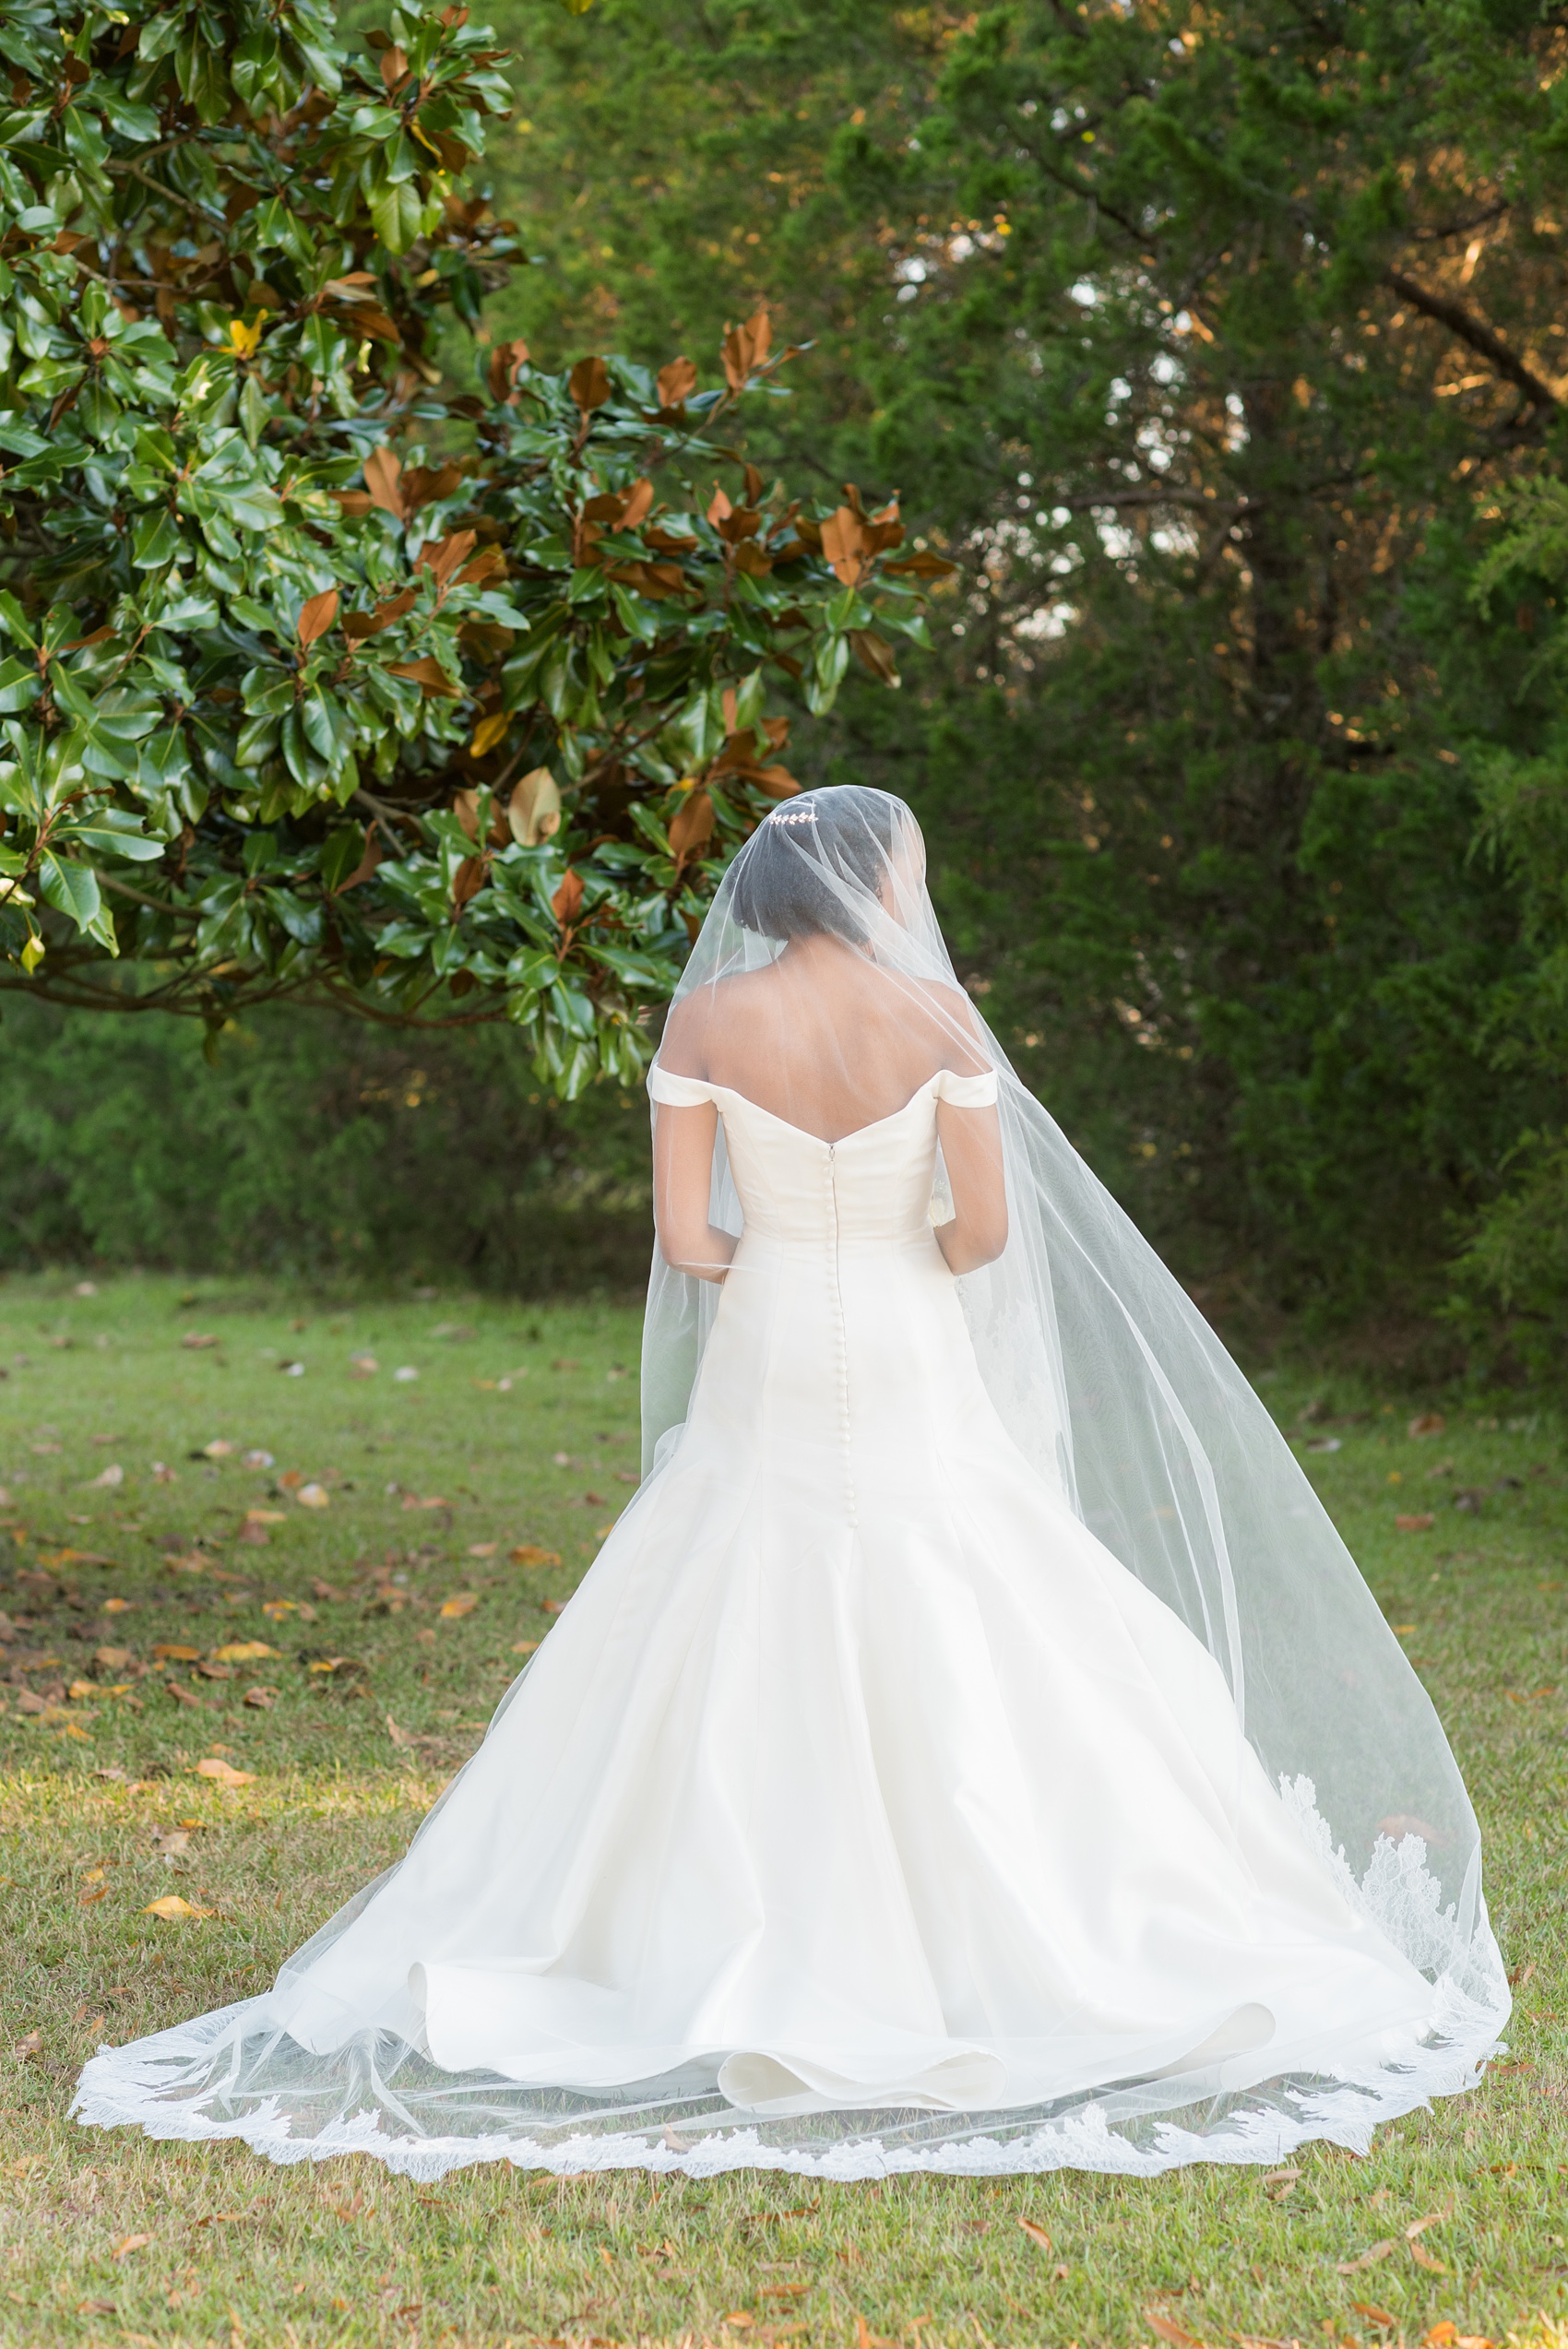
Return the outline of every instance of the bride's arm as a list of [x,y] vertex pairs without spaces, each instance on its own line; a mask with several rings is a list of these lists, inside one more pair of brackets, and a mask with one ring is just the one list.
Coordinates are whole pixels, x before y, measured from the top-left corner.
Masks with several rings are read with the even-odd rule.
[[692,1107],[659,1106],[656,1122],[654,1157],[654,1199],[656,1225],[660,1251],[671,1268],[708,1280],[722,1282],[737,1246],[736,1237],[711,1225],[708,1218],[713,1154],[719,1112],[710,1102]]
[[956,1275],[975,1270],[1001,1255],[1007,1242],[1008,1222],[1000,1123],[995,1107],[966,1108],[938,1101],[938,1133],[955,1213],[951,1219],[936,1228],[935,1238],[951,1270]]

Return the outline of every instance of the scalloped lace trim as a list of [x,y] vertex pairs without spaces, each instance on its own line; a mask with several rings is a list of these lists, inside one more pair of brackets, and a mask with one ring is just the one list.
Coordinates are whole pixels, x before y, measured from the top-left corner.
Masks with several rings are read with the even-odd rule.
[[[502,2082],[467,2078],[421,2085],[396,2079],[414,2051],[367,2033],[332,2058],[312,2058],[280,2036],[265,1999],[250,1999],[120,2048],[102,2046],[83,2070],[71,2111],[86,2127],[137,2126],[155,2140],[238,2140],[279,2165],[362,2152],[420,2181],[492,2160],[567,2175],[636,2167],[705,2177],[735,2168],[772,2169],[848,2181],[905,2172],[994,2175],[1079,2169],[1145,2177],[1192,2163],[1276,2164],[1309,2140],[1325,2139],[1364,2154],[1380,2124],[1476,2084],[1510,2009],[1503,1963],[1483,1911],[1471,1940],[1462,1942],[1455,1906],[1444,1907],[1420,1836],[1378,1837],[1368,1869],[1359,1879],[1317,1809],[1312,1780],[1280,1779],[1286,1808],[1350,1904],[1435,1980],[1427,2024],[1372,2057],[1333,2062],[1328,2076],[1294,2075],[1228,2091],[1216,2077],[1119,2083],[1050,2107],[968,2116],[824,2114],[760,2123],[710,2094],[653,2093],[638,2106],[551,2112],[548,2099]],[[463,2134],[450,2125],[466,2106],[471,2127]]]

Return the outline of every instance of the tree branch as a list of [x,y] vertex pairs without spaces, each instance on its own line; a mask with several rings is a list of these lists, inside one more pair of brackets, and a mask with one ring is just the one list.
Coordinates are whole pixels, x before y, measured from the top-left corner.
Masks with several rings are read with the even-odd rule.
[[1549,386],[1506,346],[1487,324],[1457,303],[1423,288],[1393,267],[1385,273],[1384,284],[1426,316],[1440,324],[1519,388],[1534,407],[1554,411],[1560,403]]

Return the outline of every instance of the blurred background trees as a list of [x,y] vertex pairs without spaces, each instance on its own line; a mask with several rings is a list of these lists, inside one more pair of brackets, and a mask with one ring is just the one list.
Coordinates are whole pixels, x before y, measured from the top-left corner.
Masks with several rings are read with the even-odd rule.
[[580,19],[535,0],[499,0],[517,111],[491,138],[495,197],[534,261],[487,303],[481,334],[525,338],[541,367],[607,347],[655,365],[769,303],[780,335],[814,344],[780,400],[746,421],[745,456],[834,499],[847,480],[898,491],[909,532],[961,567],[931,606],[933,645],[891,696],[852,672],[831,715],[796,718],[790,765],[802,782],[865,777],[910,799],[929,831],[940,905],[963,973],[1022,1071],[1131,1211],[1211,1303],[1237,1298],[1322,1325],[1416,1323],[1443,1312],[1480,1364],[1553,1363],[1568,1320],[1562,619],[1568,527],[1560,478],[1568,341],[1568,79],[1562,11],[1516,0],[1385,0],[1313,10],[1267,0],[1210,7],[1036,0],[979,14],[874,0],[606,0]]

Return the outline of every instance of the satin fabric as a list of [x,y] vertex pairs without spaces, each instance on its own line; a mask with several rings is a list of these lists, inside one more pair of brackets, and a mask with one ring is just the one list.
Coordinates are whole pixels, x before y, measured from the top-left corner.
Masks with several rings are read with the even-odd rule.
[[1111,2082],[1215,2064],[1227,2085],[1377,2061],[1432,2014],[1433,1987],[1345,1896],[1244,1740],[1222,1672],[1199,1640],[1098,1541],[1007,1435],[988,1395],[931,1216],[939,1097],[961,1108],[993,1098],[995,1077],[935,1076],[897,1114],[828,1145],[725,1089],[654,1070],[654,1097],[672,1107],[717,1103],[745,1221],[683,1429],[627,1511],[469,1764],[398,1866],[321,1956],[272,1995],[270,2019],[303,2046],[326,2052],[370,2026],[398,2033],[452,2071],[484,2070],[516,2082],[589,2090],[683,2071],[758,2115],[903,2105],[957,2110],[1032,2105]]

